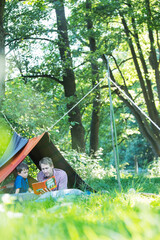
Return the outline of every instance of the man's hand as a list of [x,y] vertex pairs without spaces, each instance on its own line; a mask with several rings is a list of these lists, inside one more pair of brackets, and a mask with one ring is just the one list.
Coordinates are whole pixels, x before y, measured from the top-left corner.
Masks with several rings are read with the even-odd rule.
[[47,192],[51,192],[46,188],[41,190],[41,194],[43,194]]

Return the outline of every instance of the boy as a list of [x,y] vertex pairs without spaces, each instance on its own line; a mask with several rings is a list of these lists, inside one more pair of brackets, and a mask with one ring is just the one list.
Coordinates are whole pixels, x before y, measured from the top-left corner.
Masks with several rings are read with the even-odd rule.
[[33,189],[29,188],[28,178],[27,180],[28,174],[28,170],[29,168],[27,164],[22,162],[22,163],[19,164],[16,169],[17,170],[17,174],[18,174],[15,181],[14,186],[15,192],[16,194],[20,193],[24,193],[28,191],[31,192],[33,191],[31,190]]

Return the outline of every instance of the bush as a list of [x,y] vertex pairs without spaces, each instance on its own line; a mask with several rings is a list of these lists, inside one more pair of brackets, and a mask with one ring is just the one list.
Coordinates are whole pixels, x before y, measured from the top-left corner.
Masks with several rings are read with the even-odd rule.
[[89,178],[94,178],[103,179],[107,174],[107,168],[106,170],[103,166],[103,160],[101,157],[102,153],[102,149],[98,150],[94,156],[95,157],[88,156],[87,154],[83,153],[79,153],[73,150],[72,151],[72,152],[69,151],[65,152],[61,152],[64,157],[69,163],[84,180],[88,179]]
[[160,160],[158,157],[158,159],[153,161],[152,163],[148,165],[148,172],[150,173],[151,177],[155,177],[153,176],[157,177],[160,176]]

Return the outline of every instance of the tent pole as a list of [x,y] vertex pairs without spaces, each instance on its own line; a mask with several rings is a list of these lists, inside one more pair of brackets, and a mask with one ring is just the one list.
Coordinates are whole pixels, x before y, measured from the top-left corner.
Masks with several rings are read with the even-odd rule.
[[112,100],[111,91],[110,76],[110,72],[108,59],[104,54],[105,60],[106,58],[108,73],[108,78],[107,76],[108,80],[109,91],[110,105],[110,112],[111,128],[112,140],[113,150],[115,162],[117,177],[118,185],[120,193],[121,191],[121,183],[120,179],[119,162],[119,155],[118,151],[117,136],[115,121],[114,114],[113,104]]

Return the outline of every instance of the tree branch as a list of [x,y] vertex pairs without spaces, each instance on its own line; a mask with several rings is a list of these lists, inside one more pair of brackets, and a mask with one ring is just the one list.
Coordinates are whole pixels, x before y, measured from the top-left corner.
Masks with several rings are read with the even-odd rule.
[[38,77],[44,78],[48,78],[57,82],[61,84],[62,85],[64,85],[63,81],[61,81],[55,77],[47,74],[39,74],[35,75],[37,74],[31,75],[23,75],[22,73],[22,77],[25,78],[40,78]]
[[14,39],[13,39],[6,44],[5,47],[9,45],[10,45],[10,43],[18,41],[29,40],[42,40],[51,42],[55,43],[55,41],[47,38],[43,38],[35,37],[35,38],[28,36],[29,37],[25,37]]

